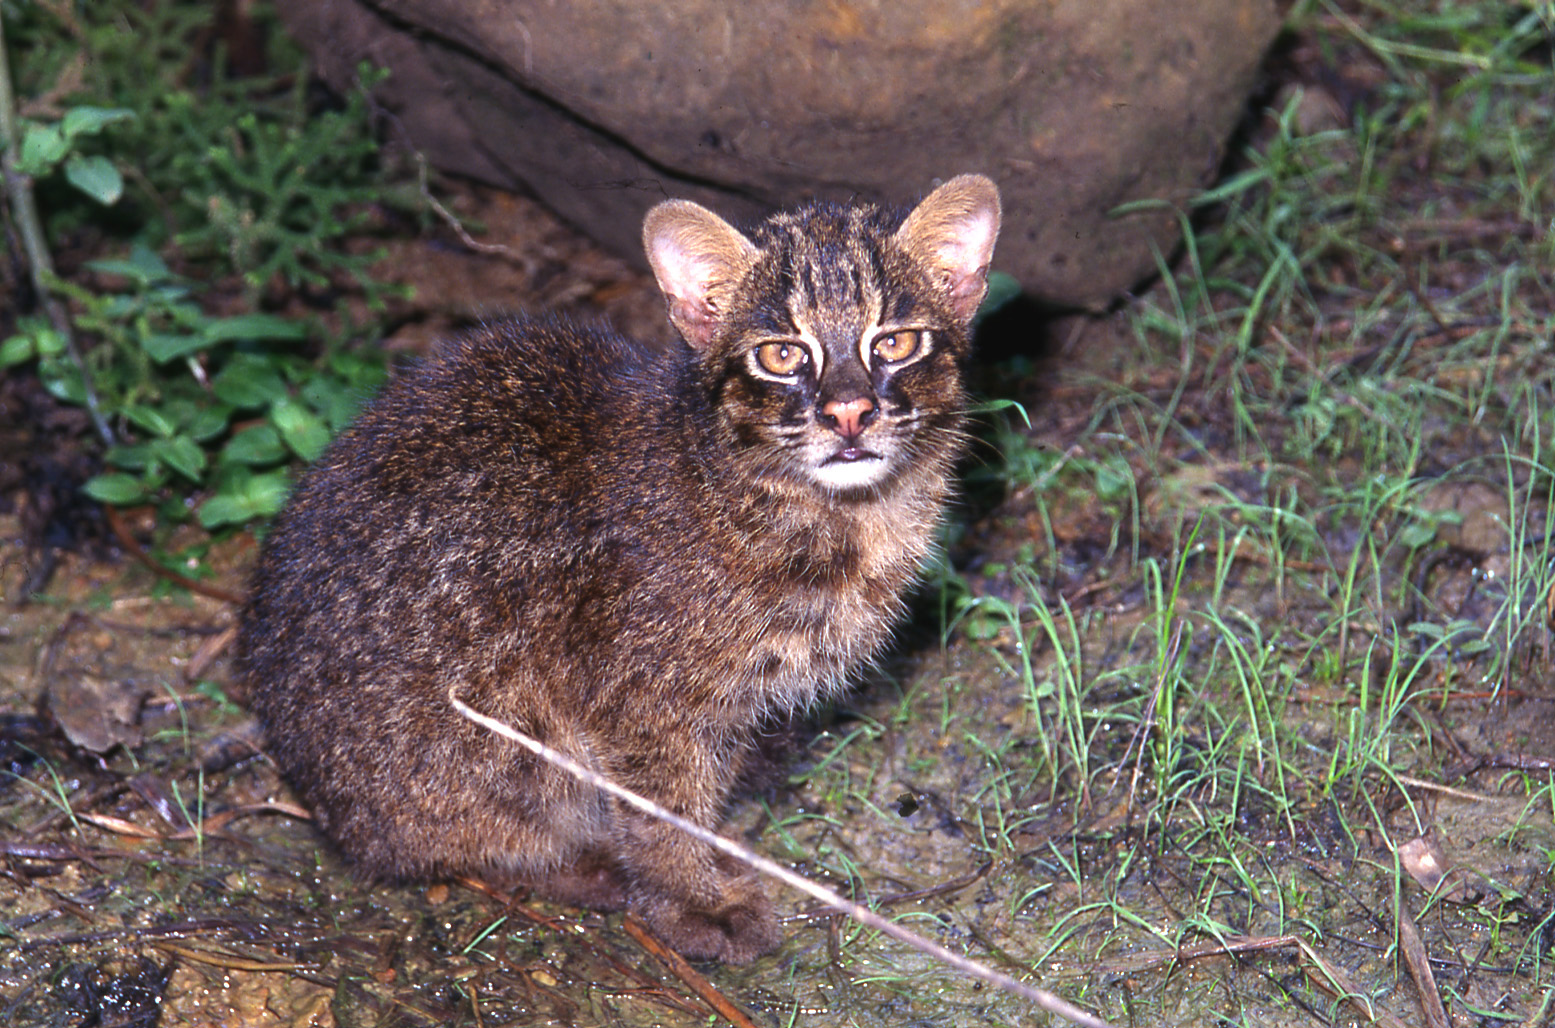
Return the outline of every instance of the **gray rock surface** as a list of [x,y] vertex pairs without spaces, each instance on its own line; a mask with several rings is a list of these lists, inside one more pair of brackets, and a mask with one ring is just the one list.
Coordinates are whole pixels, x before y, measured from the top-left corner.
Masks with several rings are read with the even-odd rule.
[[809,196],[914,201],[940,179],[965,171],[984,171],[1002,186],[1006,221],[995,263],[1045,302],[1100,305],[1154,270],[1151,242],[1169,251],[1177,239],[1176,217],[1165,211],[1111,217],[1116,205],[1140,199],[1181,200],[1213,176],[1280,19],[1274,0],[1204,0],[1188,4],[1143,0],[761,0],[757,2],[567,0],[278,0],[283,18],[336,88],[350,88],[362,59],[392,70],[379,94],[435,165],[500,185],[525,187],[579,227],[619,252],[640,257],[638,237],[642,212],[666,196],[690,197],[740,219]]

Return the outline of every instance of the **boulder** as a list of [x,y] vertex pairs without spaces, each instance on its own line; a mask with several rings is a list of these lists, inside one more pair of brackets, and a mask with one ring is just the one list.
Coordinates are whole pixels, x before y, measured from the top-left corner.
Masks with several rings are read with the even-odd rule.
[[526,188],[599,242],[640,260],[640,216],[665,197],[689,197],[738,219],[807,197],[913,202],[939,180],[964,171],[986,172],[1002,186],[1006,219],[995,262],[1042,302],[1079,306],[1101,305],[1154,271],[1152,247],[1169,252],[1178,238],[1176,217],[1163,209],[1115,216],[1114,208],[1134,200],[1181,201],[1213,177],[1280,20],[1274,0],[1204,0],[1189,4],[1125,0],[796,0],[665,0],[655,4],[602,0],[278,0],[283,19],[334,87],[351,88],[361,60],[390,69],[379,99],[403,121],[412,142],[437,166],[503,186]]

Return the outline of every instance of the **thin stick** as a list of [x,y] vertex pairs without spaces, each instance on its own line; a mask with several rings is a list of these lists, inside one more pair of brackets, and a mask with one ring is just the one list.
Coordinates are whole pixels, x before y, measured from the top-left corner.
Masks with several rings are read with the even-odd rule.
[[659,940],[633,915],[628,913],[623,922],[623,929],[641,945],[661,961],[716,1013],[737,1028],[755,1028],[754,1024],[746,1014],[736,1006],[674,950]]
[[246,602],[246,596],[241,593],[189,578],[157,562],[134,537],[117,509],[111,505],[103,505],[109,527],[120,543],[135,559],[157,575],[187,590],[240,607]]
[[865,907],[851,901],[726,838],[673,813],[614,782],[563,753],[501,722],[478,712],[458,699],[451,687],[448,700],[460,714],[475,723],[519,745],[580,780],[650,816],[671,825],[722,852],[848,916],[863,925],[887,935],[963,973],[1028,1000],[1047,1011],[1085,1028],[1115,1028],[1109,1023],[1040,988],[1036,988],[932,942]]
[[4,17],[0,14],[0,138],[4,138],[4,149],[0,156],[0,193],[9,196],[28,261],[34,289],[52,326],[64,341],[68,356],[80,375],[87,408],[95,427],[106,445],[112,446],[117,440],[102,411],[90,374],[80,350],[65,308],[47,286],[53,274],[53,263],[33,195],[30,177],[17,169],[21,132],[12,87],[4,30]]
[[1415,985],[1427,1028],[1448,1028],[1450,1022],[1429,964],[1428,951],[1411,914],[1405,905],[1402,893],[1395,893],[1395,921],[1400,948],[1405,960],[1406,967]]
[[291,972],[307,969],[316,970],[316,965],[309,964],[269,962],[246,959],[226,954],[163,942],[153,942],[150,946],[186,959],[226,969],[260,973]]
[[423,200],[459,238],[466,247],[476,252],[518,258],[519,254],[515,249],[503,244],[486,243],[473,238],[458,218],[431,193],[428,181],[428,164],[425,155],[419,151],[413,151],[418,167],[418,182],[420,194]]

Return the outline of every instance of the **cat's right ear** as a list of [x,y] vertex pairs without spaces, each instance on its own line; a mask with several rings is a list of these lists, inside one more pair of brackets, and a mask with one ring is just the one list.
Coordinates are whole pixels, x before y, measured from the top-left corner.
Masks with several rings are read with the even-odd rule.
[[646,253],[659,285],[666,298],[670,320],[689,344],[700,350],[710,343],[737,287],[756,259],[757,249],[744,235],[707,209],[687,200],[672,200],[659,204],[649,211],[644,222],[643,239]]

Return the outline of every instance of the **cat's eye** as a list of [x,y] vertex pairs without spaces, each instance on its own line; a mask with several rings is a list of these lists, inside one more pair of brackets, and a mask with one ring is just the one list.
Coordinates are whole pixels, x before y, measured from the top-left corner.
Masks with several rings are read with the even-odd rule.
[[773,375],[788,376],[798,371],[810,357],[807,350],[798,343],[775,341],[762,344],[755,351],[757,361],[764,370]]
[[876,358],[887,363],[897,363],[904,361],[917,354],[922,344],[923,331],[917,330],[903,330],[878,338],[873,345],[873,351]]

